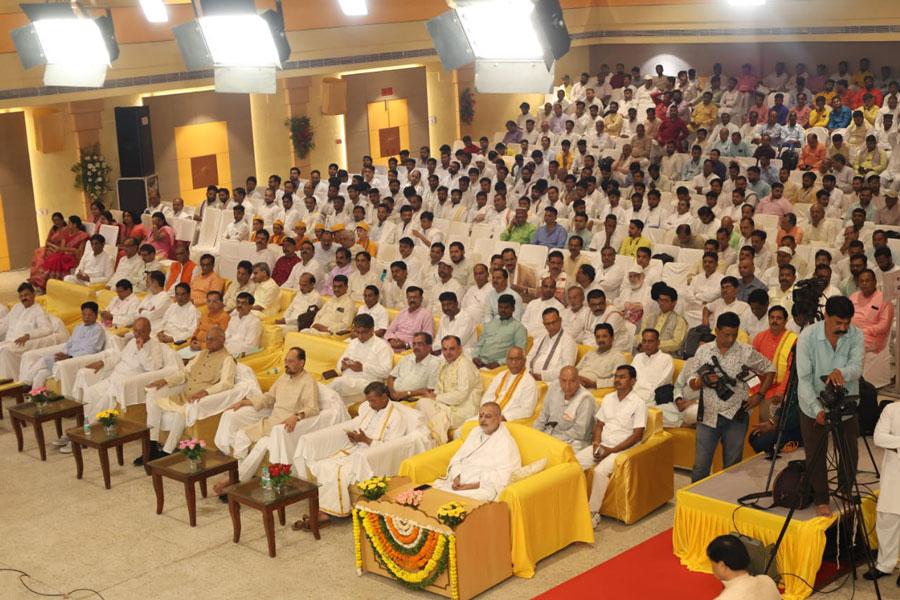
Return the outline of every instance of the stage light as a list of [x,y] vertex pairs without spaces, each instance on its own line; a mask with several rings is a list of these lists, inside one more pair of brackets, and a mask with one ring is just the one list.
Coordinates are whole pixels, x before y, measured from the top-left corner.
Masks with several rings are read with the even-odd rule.
[[750,8],[763,6],[766,4],[766,0],[728,0],[728,4],[733,7],[740,8]]
[[148,22],[157,23],[167,22],[168,20],[167,10],[163,0],[140,0],[140,4],[144,14]]
[[559,0],[457,0],[450,5],[454,8],[427,22],[427,27],[443,64],[446,69],[456,69],[475,61],[476,71],[476,90],[484,92],[546,92],[552,86],[554,61],[568,52],[570,41]]
[[33,23],[11,32],[20,61],[25,70],[45,64],[44,85],[75,87],[101,87],[105,80],[107,68],[118,56],[119,51],[115,38],[112,21],[109,13],[95,20],[76,12],[71,4],[21,4],[21,8]]
[[276,2],[277,12],[269,10],[257,15],[254,0],[201,0],[202,15],[196,20],[172,28],[187,67],[192,70],[214,69],[216,91],[244,93],[275,93],[276,70],[281,68],[290,55],[290,48],[284,33],[284,25],[280,2]]
[[338,0],[342,11],[347,16],[364,16],[368,14],[367,4],[367,0]]

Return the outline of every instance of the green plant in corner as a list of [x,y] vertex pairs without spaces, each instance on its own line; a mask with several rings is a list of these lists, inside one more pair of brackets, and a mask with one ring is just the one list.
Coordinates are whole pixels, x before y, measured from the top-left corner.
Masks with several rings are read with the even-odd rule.
[[101,154],[99,145],[80,149],[80,160],[69,169],[75,174],[74,187],[83,191],[94,201],[100,200],[111,188],[109,177],[111,170],[102,153]]
[[309,117],[304,116],[300,117],[291,117],[285,121],[285,125],[289,130],[289,136],[293,146],[294,152],[298,158],[305,158],[311,150],[315,149],[314,136],[314,131],[311,125]]
[[476,102],[470,89],[471,88],[465,88],[461,94],[459,104],[459,115],[460,121],[467,124],[471,124],[473,122],[475,114],[475,106]]

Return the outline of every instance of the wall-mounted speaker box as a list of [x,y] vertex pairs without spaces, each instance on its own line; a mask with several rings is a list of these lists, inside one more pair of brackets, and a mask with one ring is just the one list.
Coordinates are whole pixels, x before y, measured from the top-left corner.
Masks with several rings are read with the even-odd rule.
[[124,178],[151,176],[155,171],[151,131],[149,106],[136,106],[134,107],[115,107],[115,117],[120,169],[120,174]]

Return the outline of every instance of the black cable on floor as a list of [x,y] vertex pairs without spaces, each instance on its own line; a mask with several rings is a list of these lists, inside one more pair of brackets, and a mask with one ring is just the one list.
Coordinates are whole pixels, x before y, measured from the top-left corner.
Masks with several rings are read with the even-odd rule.
[[72,594],[82,591],[90,592],[102,600],[105,600],[103,596],[96,590],[89,588],[77,588],[65,593],[53,594],[42,593],[33,589],[25,582],[25,578],[32,578],[29,574],[22,570],[11,568],[0,568],[0,572],[11,572],[20,574],[18,578],[21,584],[30,592],[38,596],[47,597],[70,598]]

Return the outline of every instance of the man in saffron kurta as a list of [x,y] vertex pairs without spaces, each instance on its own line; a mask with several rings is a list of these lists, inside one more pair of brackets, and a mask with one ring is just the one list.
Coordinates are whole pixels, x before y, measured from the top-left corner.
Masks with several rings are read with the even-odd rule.
[[770,404],[778,406],[784,397],[789,375],[791,360],[791,352],[798,336],[785,328],[788,321],[786,309],[778,305],[769,309],[768,314],[769,328],[759,333],[752,341],[753,348],[771,361],[776,370],[775,380],[765,395],[764,400],[760,405],[760,419],[764,420],[768,418],[770,410]]
[[508,422],[523,419],[530,419],[533,414],[538,396],[538,392],[535,379],[525,368],[526,361],[524,351],[515,345],[507,351],[506,367],[494,377],[481,399],[482,405],[491,402],[497,403],[501,409],[503,418]]
[[194,305],[198,307],[205,305],[207,301],[207,294],[212,291],[224,292],[224,280],[214,271],[215,259],[211,254],[203,254],[200,259],[200,269],[199,273],[194,269],[193,275],[190,281],[191,291],[191,299]]
[[503,421],[499,404],[491,401],[482,405],[478,417],[480,426],[472,429],[466,439],[451,459],[445,477],[434,481],[432,487],[486,502],[493,501],[509,483],[514,470],[521,467],[521,458],[517,444]]
[[877,289],[875,273],[869,269],[864,269],[858,277],[859,290],[853,293],[850,297],[855,309],[852,323],[862,331],[864,338],[863,378],[877,388],[887,385],[891,380],[890,352],[887,348],[894,316],[893,304],[885,300],[882,292]]

